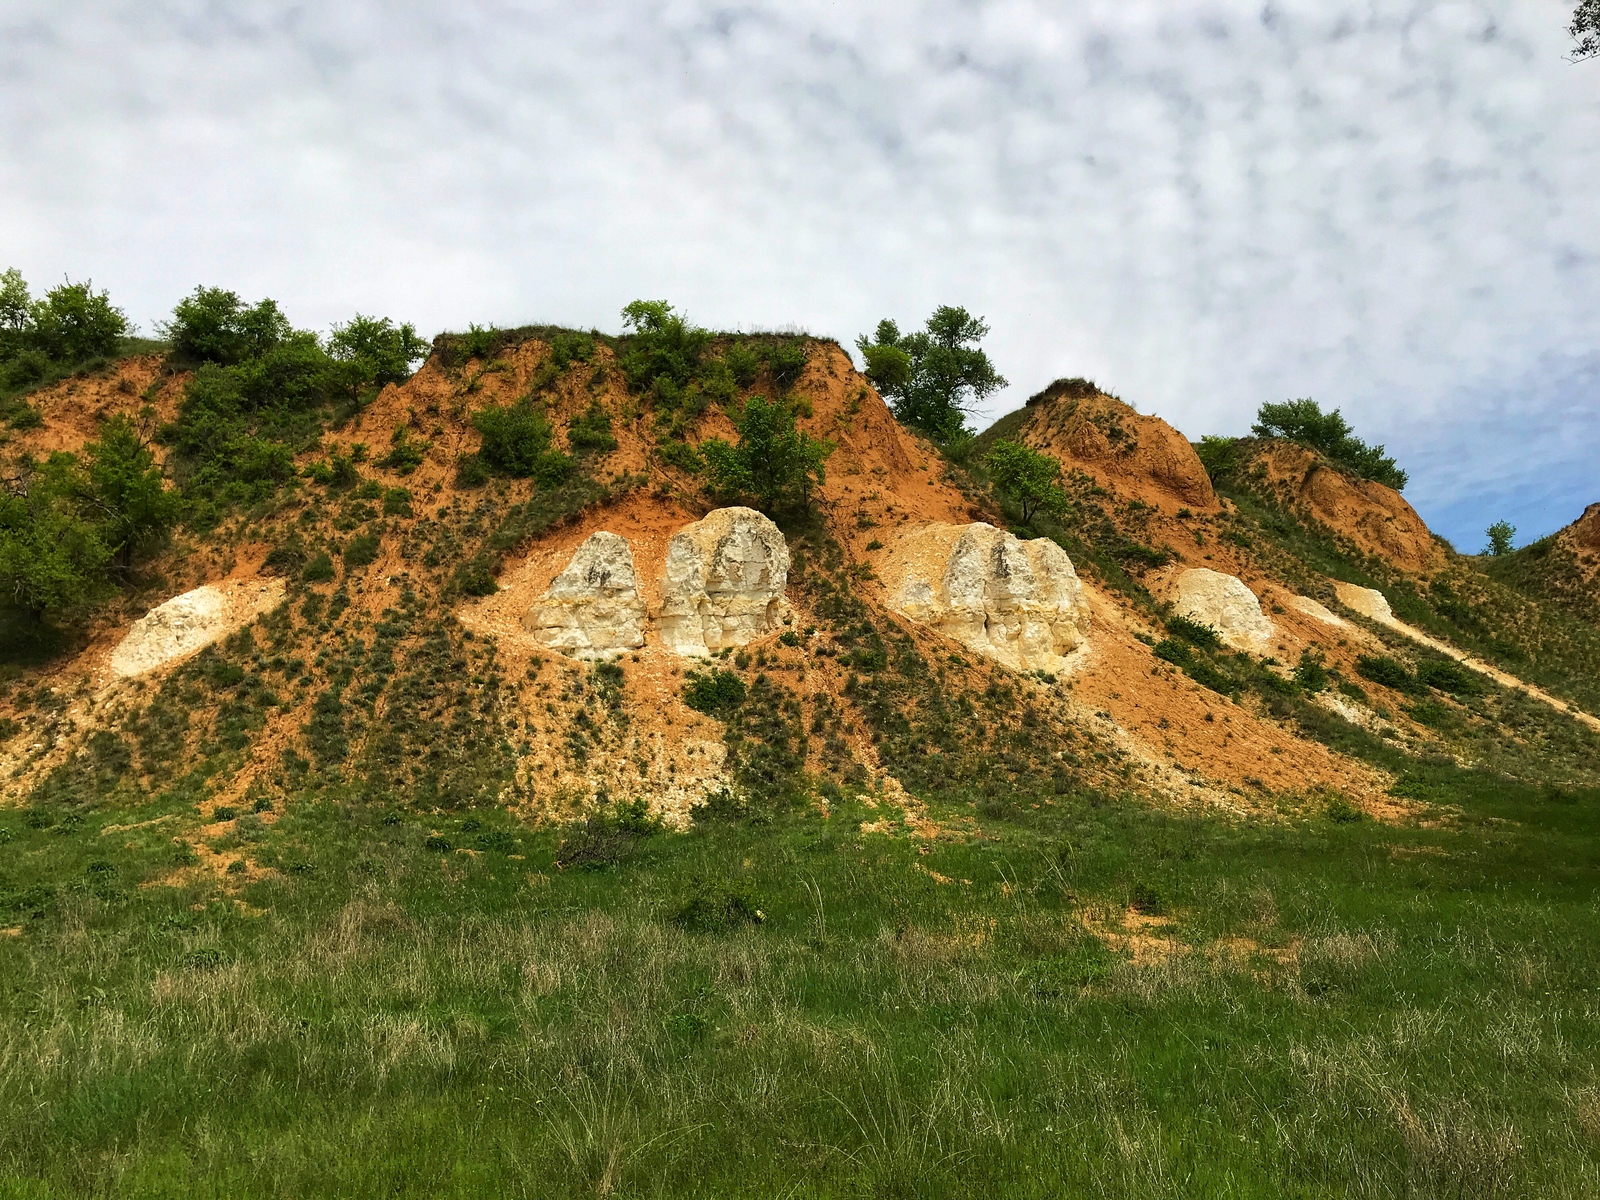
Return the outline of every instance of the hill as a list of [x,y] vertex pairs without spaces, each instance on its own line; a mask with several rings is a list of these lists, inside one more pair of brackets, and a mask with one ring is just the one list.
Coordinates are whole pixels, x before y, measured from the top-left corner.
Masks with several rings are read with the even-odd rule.
[[[645,303],[622,337],[547,326],[441,335],[395,379],[291,338],[232,363],[151,352],[97,364],[31,391],[6,451],[19,464],[90,453],[119,416],[140,427],[182,518],[85,607],[13,622],[0,719],[0,1170],[41,1195],[136,1192],[676,1194],[881,1194],[1196,1194],[1213,1190],[1551,1194],[1595,1169],[1592,989],[1594,803],[1600,796],[1600,629],[1583,608],[1435,539],[1400,494],[1282,439],[1230,441],[1221,459],[1084,380],[1057,381],[954,458],[905,429],[835,341],[800,335],[712,333]],[[984,462],[1003,438],[1059,463],[1064,506],[1024,523]],[[1551,543],[1582,567],[1591,548],[1582,522]]]

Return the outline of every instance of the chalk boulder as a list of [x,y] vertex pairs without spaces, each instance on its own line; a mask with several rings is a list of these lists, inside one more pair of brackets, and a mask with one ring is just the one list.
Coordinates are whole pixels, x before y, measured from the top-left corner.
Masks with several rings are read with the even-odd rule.
[[283,600],[285,588],[283,579],[243,579],[226,581],[219,585],[206,585],[164,602],[136,621],[110,656],[109,665],[115,675],[130,678],[184,658],[226,636]]
[[1377,590],[1340,582],[1335,584],[1336,593],[1340,602],[1348,608],[1362,615],[1386,625],[1392,624],[1396,621],[1390,605],[1383,593]]
[[682,655],[705,656],[727,647],[741,646],[782,628],[790,610],[784,596],[790,559],[783,535],[769,518],[747,507],[717,509],[701,520],[678,531],[669,542],[664,568],[662,608],[658,620],[663,645]]
[[1183,570],[1174,581],[1173,606],[1178,614],[1215,629],[1225,643],[1234,649],[1260,653],[1269,648],[1275,637],[1274,627],[1261,611],[1259,600],[1239,578],[1204,568]]
[[626,538],[603,530],[590,536],[576,551],[569,563],[525,614],[523,624],[539,642],[567,656],[580,659],[606,659],[643,646],[646,605],[639,593],[631,550]]
[[1070,668],[1066,657],[1086,642],[1090,626],[1088,601],[1068,555],[1049,539],[1024,540],[984,523],[965,525],[931,524],[904,532],[883,566],[891,608],[1014,670],[1062,673]]
[[1300,594],[1288,599],[1288,606],[1324,624],[1337,628],[1350,629],[1350,623],[1332,612],[1315,599]]

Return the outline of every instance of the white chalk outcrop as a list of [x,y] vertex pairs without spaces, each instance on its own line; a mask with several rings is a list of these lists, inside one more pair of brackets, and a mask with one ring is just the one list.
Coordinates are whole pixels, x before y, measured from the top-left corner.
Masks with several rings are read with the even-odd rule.
[[782,534],[769,518],[747,507],[730,507],[712,511],[705,518],[678,531],[669,542],[664,569],[662,606],[658,620],[663,645],[681,655],[704,656],[725,648],[741,646],[781,629],[790,612],[784,594],[791,560]]
[[1315,599],[1300,594],[1289,599],[1288,605],[1298,611],[1315,619],[1324,624],[1337,628],[1351,629],[1350,623],[1332,612]]
[[580,659],[605,659],[643,646],[646,605],[639,592],[629,541],[614,533],[603,531],[594,533],[580,545],[567,566],[523,616],[523,625],[540,643],[567,656]]
[[136,621],[110,656],[109,667],[116,676],[133,677],[181,659],[228,635],[280,602],[286,589],[282,579],[230,580],[218,585],[206,585],[164,602]]
[[1338,581],[1335,586],[1339,601],[1348,608],[1362,615],[1386,625],[1395,623],[1396,619],[1386,598],[1380,591]]
[[1049,539],[1019,540],[1016,536],[981,522],[968,525],[933,524],[906,531],[882,566],[891,609],[938,630],[950,638],[1015,670],[1059,673],[1068,669],[1067,656],[1086,642],[1090,626],[1088,601],[1068,555]]
[[1274,627],[1261,610],[1259,600],[1240,579],[1205,568],[1191,568],[1178,573],[1174,584],[1173,607],[1179,615],[1213,628],[1225,643],[1234,649],[1260,653],[1269,648],[1275,637]]

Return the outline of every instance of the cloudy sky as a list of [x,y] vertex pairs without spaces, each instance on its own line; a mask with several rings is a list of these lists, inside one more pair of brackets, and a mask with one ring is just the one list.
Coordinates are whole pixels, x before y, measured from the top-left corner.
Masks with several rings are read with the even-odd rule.
[[989,405],[994,416],[1060,374],[1085,375],[1189,433],[1244,432],[1260,402],[1307,395],[1337,406],[1413,471],[1408,496],[1461,549],[1477,549],[1489,520],[1509,516],[1529,539],[1572,520],[1600,486],[1600,64],[1566,62],[1571,0],[1083,0],[1079,3],[969,2],[495,4],[9,0],[0,11],[0,256],[37,286],[92,275],[146,330],[199,282],[278,299],[298,324],[320,327],[360,310],[415,321],[423,330],[544,321],[617,329],[619,308],[634,297],[666,298],[714,327],[798,327],[848,342],[885,315],[913,325],[939,303],[961,304],[991,321],[990,351],[1013,385]]

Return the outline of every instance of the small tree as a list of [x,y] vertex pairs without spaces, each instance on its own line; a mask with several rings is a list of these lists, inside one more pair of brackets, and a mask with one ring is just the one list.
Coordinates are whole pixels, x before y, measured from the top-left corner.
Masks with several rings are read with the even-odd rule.
[[68,363],[116,354],[128,329],[125,313],[110,304],[107,292],[94,293],[91,282],[81,283],[66,283],[52,290],[31,306],[28,341],[56,363]]
[[1265,403],[1260,408],[1251,432],[1258,436],[1280,438],[1298,443],[1320,452],[1342,467],[1361,477],[1401,491],[1408,481],[1408,476],[1385,451],[1384,445],[1369,445],[1356,436],[1338,408],[1324,414],[1314,399],[1304,398],[1278,403]]
[[812,489],[825,481],[825,461],[835,448],[829,441],[812,438],[797,427],[794,409],[784,402],[753,396],[747,401],[735,424],[740,438],[735,446],[715,437],[702,442],[699,449],[705,460],[712,490],[727,496],[753,499],[755,507],[769,515],[809,507]]
[[897,419],[943,444],[959,438],[965,428],[966,417],[976,403],[1007,383],[977,344],[990,332],[986,322],[959,307],[941,306],[927,321],[924,331],[902,335],[893,320],[880,321],[873,342],[861,334],[856,343],[865,363],[867,377],[889,401]]
[[1498,557],[1511,553],[1513,549],[1512,540],[1516,532],[1516,527],[1504,520],[1499,520],[1487,528],[1486,535],[1488,540],[1487,553]]
[[480,455],[483,462],[501,473],[517,477],[532,478],[542,486],[554,486],[562,482],[571,471],[571,458],[550,446],[552,431],[549,421],[525,399],[509,407],[490,406],[475,414],[471,420],[482,436]]
[[1019,443],[1001,439],[984,459],[984,464],[997,488],[1021,505],[1023,523],[1027,523],[1038,510],[1057,516],[1067,508],[1067,496],[1060,484],[1061,468],[1059,461]]
[[1568,30],[1575,43],[1570,57],[1574,60],[1582,60],[1600,56],[1600,0],[1579,0]]
[[24,460],[0,491],[0,602],[26,613],[35,623],[50,614],[61,614],[81,609],[103,598],[111,589],[105,570],[111,555],[96,525],[79,513],[76,499],[83,485],[78,462],[72,454],[58,452],[42,463]]
[[202,286],[175,306],[172,320],[160,328],[172,344],[172,354],[175,359],[190,364],[210,362],[226,366],[238,364],[265,354],[289,337],[292,326],[273,300],[265,299],[253,306],[247,306],[236,293],[220,288],[208,288]]
[[[102,427],[100,439],[85,445],[87,493],[93,508],[100,512],[101,539],[124,571],[130,567],[136,555],[160,541],[177,522],[181,503],[177,493],[166,489],[164,480],[146,436],[127,416],[115,416]],[[154,417],[153,410],[146,410],[146,421]]]
[[327,345],[329,357],[337,364],[341,381],[355,399],[366,388],[381,388],[389,383],[402,384],[412,373],[412,364],[426,357],[431,345],[418,336],[412,323],[397,325],[389,318],[372,318],[357,314],[349,323],[333,326]]
[[619,357],[619,365],[632,386],[642,389],[654,386],[660,391],[676,391],[686,387],[694,375],[710,340],[709,332],[692,325],[667,302],[636,300],[622,309],[624,331],[629,340]]

